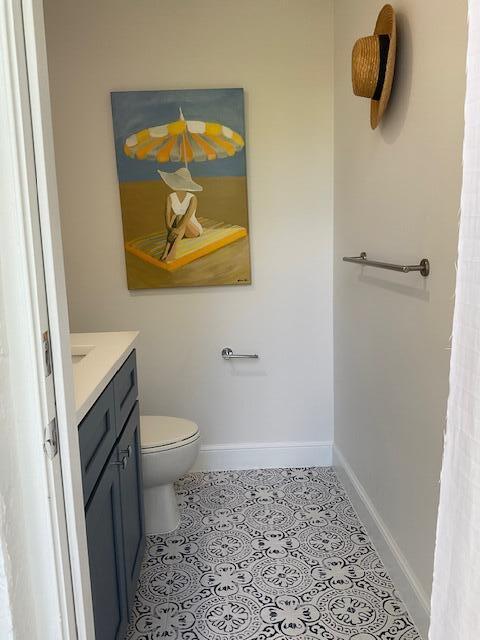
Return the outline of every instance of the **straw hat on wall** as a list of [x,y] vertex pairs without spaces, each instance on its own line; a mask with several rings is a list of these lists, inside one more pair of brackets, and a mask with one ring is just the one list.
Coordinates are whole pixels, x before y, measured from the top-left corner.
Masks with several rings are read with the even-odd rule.
[[378,17],[373,35],[361,38],[354,45],[352,55],[352,77],[353,91],[355,95],[371,99],[371,113],[370,118],[372,130],[377,127],[385,111],[390,97],[393,80],[396,54],[396,21],[394,9],[388,4],[382,8]]

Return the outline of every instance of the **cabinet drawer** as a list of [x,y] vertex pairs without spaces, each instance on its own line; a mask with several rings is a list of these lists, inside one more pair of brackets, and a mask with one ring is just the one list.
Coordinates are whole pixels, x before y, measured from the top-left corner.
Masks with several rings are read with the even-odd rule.
[[114,445],[116,438],[116,425],[114,403],[114,393],[113,384],[110,383],[79,426],[79,441],[82,472],[84,501],[88,500]]
[[114,377],[113,382],[114,390],[117,436],[120,434],[127,419],[136,401],[138,393],[136,362],[136,354],[134,350]]

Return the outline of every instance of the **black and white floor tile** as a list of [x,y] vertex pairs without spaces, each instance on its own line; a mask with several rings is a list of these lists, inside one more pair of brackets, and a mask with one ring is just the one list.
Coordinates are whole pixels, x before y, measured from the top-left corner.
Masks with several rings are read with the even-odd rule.
[[400,640],[421,640],[419,635],[332,468],[256,470],[189,474],[176,485],[182,514],[180,529],[168,535],[149,537],[127,640]]

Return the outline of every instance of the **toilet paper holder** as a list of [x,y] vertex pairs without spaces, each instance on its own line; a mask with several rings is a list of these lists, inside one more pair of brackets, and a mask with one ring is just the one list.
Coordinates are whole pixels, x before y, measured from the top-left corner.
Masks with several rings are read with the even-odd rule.
[[224,347],[221,352],[221,355],[224,360],[237,359],[258,359],[260,355],[256,354],[238,354],[234,353],[232,349],[228,347]]

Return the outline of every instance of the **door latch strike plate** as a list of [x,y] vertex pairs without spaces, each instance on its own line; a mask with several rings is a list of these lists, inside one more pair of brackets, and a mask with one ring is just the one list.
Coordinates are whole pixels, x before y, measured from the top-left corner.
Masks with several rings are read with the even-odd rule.
[[55,417],[45,428],[44,449],[47,456],[51,460],[57,455],[58,451],[58,434],[57,421]]
[[50,339],[49,335],[49,331],[45,331],[42,335],[42,342],[44,359],[44,363],[45,377],[49,377],[52,373],[52,359]]

